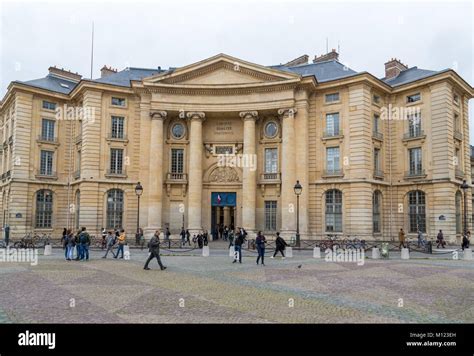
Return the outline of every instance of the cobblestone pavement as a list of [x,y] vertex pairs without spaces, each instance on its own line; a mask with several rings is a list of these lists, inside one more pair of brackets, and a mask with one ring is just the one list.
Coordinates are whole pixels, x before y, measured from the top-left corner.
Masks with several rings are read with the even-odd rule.
[[160,272],[155,261],[150,264],[151,271],[143,271],[143,264],[147,256],[146,251],[132,250],[130,260],[101,259],[102,251],[92,251],[90,262],[63,261],[61,250],[55,250],[52,256],[40,256],[37,267],[26,263],[0,262],[0,323],[187,323],[428,323],[474,322],[474,262],[441,258],[400,260],[397,256],[390,260],[366,260],[363,266],[352,263],[336,263],[312,258],[310,253],[295,253],[295,257],[284,260],[266,258],[266,267],[255,265],[255,253],[244,252],[243,264],[232,264],[232,258],[227,256],[225,251],[211,252],[211,257],[191,256],[162,256],[163,262],[169,269]]

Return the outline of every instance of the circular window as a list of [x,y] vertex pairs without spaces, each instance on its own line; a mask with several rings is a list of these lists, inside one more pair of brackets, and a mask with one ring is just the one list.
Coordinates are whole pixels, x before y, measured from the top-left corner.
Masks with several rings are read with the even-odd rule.
[[276,123],[272,121],[272,122],[267,123],[265,127],[265,135],[270,138],[271,138],[275,137],[278,131],[278,127]]
[[181,123],[177,123],[173,125],[172,129],[172,133],[173,137],[177,139],[181,139],[184,135],[184,127]]

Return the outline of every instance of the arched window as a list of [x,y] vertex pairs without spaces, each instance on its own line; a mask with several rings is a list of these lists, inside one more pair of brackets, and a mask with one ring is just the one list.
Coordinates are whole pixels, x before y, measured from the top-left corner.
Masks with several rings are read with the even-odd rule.
[[112,189],[107,192],[107,203],[106,220],[106,224],[108,229],[118,229],[122,228],[123,224],[124,194],[122,190],[118,189]]
[[80,222],[80,190],[77,190],[75,194],[75,211],[74,209],[75,217],[75,226],[76,230],[78,230],[80,226],[79,224]]
[[409,232],[415,233],[419,230],[422,232],[426,232],[425,193],[421,191],[417,190],[418,191],[412,191],[408,193],[409,215]]
[[373,194],[373,232],[376,233],[380,233],[381,231],[381,207],[382,197],[381,192],[377,190]]
[[456,232],[457,234],[461,234],[462,232],[462,215],[461,208],[462,196],[460,191],[457,191],[455,197],[455,202],[456,222]]
[[328,190],[325,194],[325,210],[326,232],[342,232],[342,191],[334,189],[332,190]]
[[53,194],[51,190],[47,190],[43,189],[44,190],[39,190],[36,194],[36,209],[35,226],[38,228],[52,228],[53,202]]

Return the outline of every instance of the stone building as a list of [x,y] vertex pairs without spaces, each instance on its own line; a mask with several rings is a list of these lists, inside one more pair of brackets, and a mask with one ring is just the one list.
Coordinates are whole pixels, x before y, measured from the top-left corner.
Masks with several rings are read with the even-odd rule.
[[[282,65],[262,66],[223,54],[180,68],[160,69],[127,68],[121,71],[103,66],[101,78],[92,80],[53,66],[46,77],[25,82],[13,81],[0,104],[1,220],[10,225],[13,239],[31,231],[46,232],[58,236],[64,227],[86,226],[95,234],[101,229],[123,227],[132,234],[136,230],[138,201],[135,191],[136,182],[141,182],[143,193],[140,198],[140,224],[148,235],[158,228],[168,227],[175,234],[183,225],[193,231],[212,228],[217,224],[243,226],[249,231],[261,230],[270,236],[277,230],[292,236],[296,231],[297,199],[293,188],[298,179],[303,188],[299,200],[299,228],[303,239],[315,239],[331,234],[370,239],[395,238],[401,226],[411,235],[419,229],[434,237],[440,228],[451,241],[460,236],[462,221],[462,180],[471,176],[469,136],[468,101],[474,94],[474,89],[453,70],[432,71],[406,66],[395,58],[385,63],[386,77],[378,78],[367,72],[357,72],[343,65],[334,50],[309,62],[307,54]],[[468,199],[468,217],[472,216],[472,200]]]

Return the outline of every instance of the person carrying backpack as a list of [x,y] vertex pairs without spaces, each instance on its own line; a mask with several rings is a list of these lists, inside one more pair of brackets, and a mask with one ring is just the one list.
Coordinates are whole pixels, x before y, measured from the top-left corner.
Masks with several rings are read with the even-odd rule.
[[263,267],[264,265],[265,243],[267,242],[265,236],[261,233],[263,232],[259,231],[256,238],[256,243],[258,255],[256,262],[258,266],[260,260],[261,258],[262,264]]

